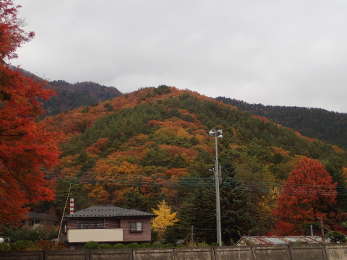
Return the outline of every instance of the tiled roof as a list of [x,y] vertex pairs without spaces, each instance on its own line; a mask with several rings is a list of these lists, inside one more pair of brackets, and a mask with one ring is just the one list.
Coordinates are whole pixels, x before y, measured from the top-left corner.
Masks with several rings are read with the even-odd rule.
[[106,206],[92,206],[88,208],[80,210],[74,213],[67,216],[65,216],[69,218],[82,217],[153,217],[154,215],[150,213],[145,212],[132,209],[127,209],[108,205]]

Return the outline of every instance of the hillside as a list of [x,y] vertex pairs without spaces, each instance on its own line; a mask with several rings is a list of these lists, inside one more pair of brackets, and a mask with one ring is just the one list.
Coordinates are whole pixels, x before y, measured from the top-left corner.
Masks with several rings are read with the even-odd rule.
[[273,223],[272,210],[276,203],[278,191],[297,161],[304,156],[320,160],[324,164],[338,186],[338,199],[336,209],[345,210],[346,190],[344,176],[347,164],[347,155],[344,150],[316,139],[309,138],[260,116],[253,116],[234,107],[190,91],[161,86],[157,88],[147,88],[103,102],[94,106],[79,108],[45,119],[46,124],[50,127],[64,132],[65,141],[62,145],[63,152],[60,166],[54,173],[61,178],[58,182],[58,205],[62,204],[68,188],[68,182],[74,182],[73,195],[76,199],[76,208],[82,208],[88,205],[112,203],[119,206],[148,210],[154,208],[160,200],[164,199],[176,210],[181,221],[173,234],[185,236],[194,223],[197,237],[205,241],[215,241],[214,232],[210,231],[215,229],[213,175],[210,170],[214,164],[214,140],[208,136],[208,131],[215,127],[223,129],[224,135],[219,145],[223,176],[222,195],[223,223],[230,226],[223,234],[224,239],[236,239],[242,234],[264,234],[271,230]]
[[53,115],[57,114],[76,108],[83,106],[87,106],[94,105],[102,101],[116,97],[122,94],[117,88],[104,86],[97,83],[88,81],[84,82],[80,82],[72,84],[63,80],[58,80],[48,81],[41,78],[33,73],[18,67],[10,66],[13,70],[21,71],[20,72],[38,81],[43,82],[46,88],[54,90],[56,94],[48,100],[44,102],[44,107],[48,115]]
[[46,110],[48,115],[52,115],[67,111],[81,106],[85,106],[94,105],[102,101],[121,95],[121,92],[117,89],[113,87],[108,87],[92,82],[80,82],[73,84],[60,80],[50,81],[46,86],[46,87],[55,91],[57,95],[52,97],[52,98],[44,103],[44,106]]
[[278,106],[265,106],[261,104],[251,104],[237,100],[223,97],[219,97],[216,99],[225,103],[233,105],[244,111],[254,114],[266,117],[284,126],[297,130],[304,135],[323,140],[330,143],[338,145],[347,149],[347,114],[343,113],[331,112],[323,109],[298,107]]

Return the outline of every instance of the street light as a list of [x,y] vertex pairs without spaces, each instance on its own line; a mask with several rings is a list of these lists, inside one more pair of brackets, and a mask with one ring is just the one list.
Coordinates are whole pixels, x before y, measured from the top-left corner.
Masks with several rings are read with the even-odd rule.
[[215,138],[215,157],[216,155],[215,162],[215,166],[214,170],[215,174],[215,179],[216,199],[216,215],[217,235],[217,240],[218,246],[222,246],[221,229],[221,218],[220,197],[220,191],[219,187],[220,181],[219,164],[218,159],[218,138],[222,138],[223,137],[223,133],[221,129],[212,129],[209,131],[209,135]]

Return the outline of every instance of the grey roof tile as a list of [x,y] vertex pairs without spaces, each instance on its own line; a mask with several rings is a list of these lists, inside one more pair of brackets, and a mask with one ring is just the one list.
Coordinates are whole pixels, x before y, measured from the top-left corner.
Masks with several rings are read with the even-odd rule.
[[74,213],[67,216],[65,216],[69,218],[82,217],[151,217],[155,216],[151,213],[149,213],[132,209],[127,209],[108,205],[106,206],[92,206],[88,208],[80,210]]

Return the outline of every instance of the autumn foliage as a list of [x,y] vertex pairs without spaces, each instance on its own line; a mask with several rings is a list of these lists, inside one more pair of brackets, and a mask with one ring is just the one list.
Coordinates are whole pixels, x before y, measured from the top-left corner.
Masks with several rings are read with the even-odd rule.
[[161,201],[158,205],[158,209],[152,209],[153,213],[157,216],[153,219],[152,223],[152,227],[154,231],[158,232],[160,239],[163,235],[167,229],[169,227],[174,225],[179,221],[177,217],[176,218],[177,213],[172,211],[171,207],[165,202],[167,201]]
[[45,179],[45,173],[43,169],[49,168],[56,164],[58,156],[57,142],[52,133],[46,131],[42,125],[37,122],[37,117],[43,112],[40,100],[48,98],[53,93],[44,89],[41,84],[23,75],[6,64],[5,60],[16,57],[15,49],[32,37],[33,33],[25,33],[21,28],[17,15],[18,6],[14,6],[11,0],[1,0],[0,5],[0,224],[15,224],[20,222],[25,216],[28,209],[28,204],[45,200],[52,200],[54,196],[50,182]]
[[19,6],[15,6],[11,0],[0,0],[0,33],[1,31],[0,38],[0,58],[2,61],[6,58],[14,58],[17,56],[15,52],[17,48],[21,46],[25,42],[32,38],[35,34],[32,32],[26,33],[21,27],[21,22],[17,17],[17,13]]
[[[165,200],[180,217],[180,222],[167,230],[166,235],[180,227],[184,238],[191,225],[195,226],[197,234],[206,241],[214,242],[213,233],[205,230],[215,227],[214,197],[210,196],[211,205],[206,208],[206,201],[200,199],[208,187],[213,187],[213,177],[210,170],[214,162],[214,142],[207,132],[213,127],[223,128],[223,137],[219,143],[221,166],[230,165],[230,178],[225,184],[225,192],[231,196],[225,198],[224,223],[228,228],[223,237],[230,241],[231,235],[235,241],[243,234],[266,234],[277,224],[276,233],[301,233],[301,226],[310,221],[315,223],[320,215],[325,219],[334,213],[334,208],[319,208],[320,203],[328,207],[325,196],[321,194],[325,187],[320,187],[316,193],[319,203],[312,197],[308,196],[301,197],[300,192],[311,192],[311,186],[320,185],[322,177],[313,182],[315,175],[308,170],[309,180],[300,177],[293,192],[298,192],[292,199],[288,191],[293,185],[286,184],[282,189],[287,191],[280,196],[282,188],[291,172],[303,168],[308,157],[298,161],[302,153],[315,159],[318,154],[329,170],[323,180],[331,180],[332,194],[328,185],[328,195],[337,195],[329,173],[337,180],[341,170],[347,163],[345,150],[338,154],[329,144],[301,138],[291,130],[269,121],[243,113],[232,107],[189,91],[165,86],[145,88],[96,105],[77,109],[50,118],[51,126],[64,131],[69,137],[63,145],[63,155],[57,173],[64,178],[80,184],[83,195],[90,204],[112,204],[122,207],[135,208],[147,211],[156,207],[160,201]],[[321,173],[309,163],[307,167],[315,173]],[[307,208],[313,205],[317,212],[312,213]],[[290,197],[290,209],[287,209],[285,203]],[[234,201],[235,195],[241,195],[241,199]],[[293,177],[289,177],[288,183],[293,182]],[[341,203],[344,201],[336,197],[337,202]],[[304,207],[300,207],[302,202],[306,203]],[[340,178],[342,187],[344,178]],[[301,185],[300,181],[304,181],[305,185]]]
[[296,166],[289,176],[282,189],[282,191],[279,197],[277,207],[273,213],[277,217],[278,221],[275,228],[274,233],[278,235],[284,235],[303,234],[304,230],[304,224],[318,222],[322,219],[325,220],[334,205],[336,201],[336,185],[333,181],[332,178],[325,168],[319,161],[305,157],[303,157],[298,162]]

